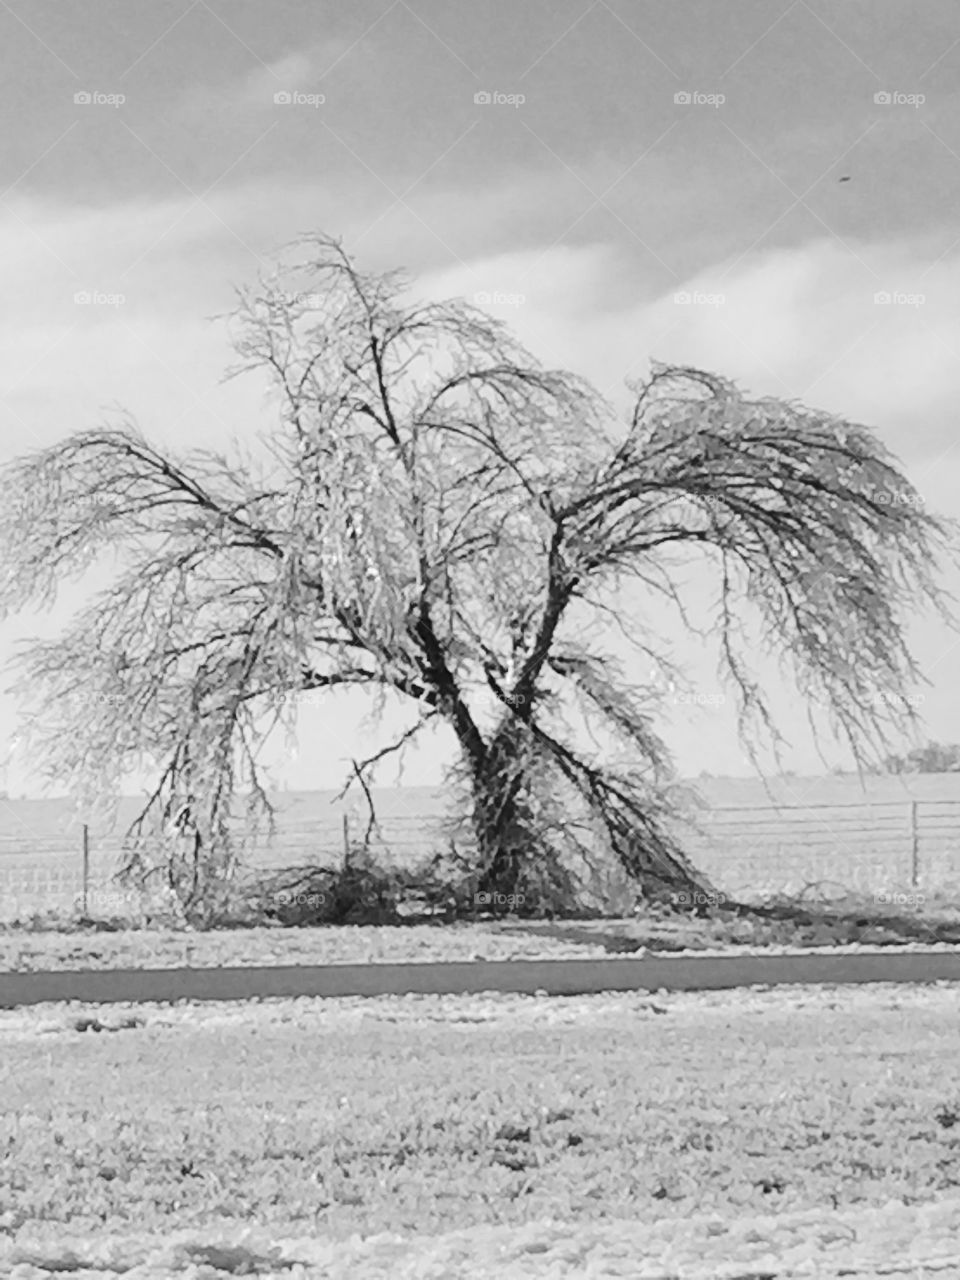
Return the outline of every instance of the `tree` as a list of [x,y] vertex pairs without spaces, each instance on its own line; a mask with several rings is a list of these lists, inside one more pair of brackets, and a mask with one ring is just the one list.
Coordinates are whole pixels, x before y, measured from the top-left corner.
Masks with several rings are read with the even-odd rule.
[[[865,428],[790,402],[749,398],[724,378],[695,369],[655,364],[647,381],[629,384],[634,404],[626,421],[582,378],[544,367],[497,322],[464,302],[410,303],[402,276],[363,274],[336,241],[319,236],[299,244],[269,278],[238,292],[234,339],[241,372],[267,373],[278,415],[262,456],[174,455],[151,446],[131,420],[79,433],[12,463],[5,474],[3,606],[52,600],[61,581],[111,550],[121,557],[117,578],[56,642],[33,643],[22,656],[21,692],[31,703],[31,748],[50,773],[86,794],[107,794],[132,767],[151,767],[157,782],[136,827],[141,861],[150,835],[178,827],[177,853],[166,852],[173,886],[190,902],[232,873],[245,846],[232,820],[236,796],[245,795],[250,825],[270,814],[257,754],[271,728],[290,723],[297,692],[357,687],[406,700],[414,720],[399,741],[354,767],[360,780],[429,724],[442,720],[455,736],[478,891],[571,900],[596,868],[617,866],[645,890],[708,887],[684,855],[673,824],[673,768],[655,725],[663,681],[647,688],[628,676],[598,634],[621,622],[625,587],[686,617],[675,570],[695,557],[711,568],[718,590],[714,624],[720,676],[733,689],[746,748],[781,739],[752,668],[751,615],[808,700],[825,704],[859,760],[869,760],[914,714],[902,693],[918,675],[904,639],[903,620],[926,601],[944,610],[935,572],[953,529],[929,514],[878,440]],[[644,664],[678,679],[652,629],[633,626],[629,637]],[[575,714],[607,734],[608,747],[585,749],[571,725]],[[498,711],[491,728],[476,709],[480,689]]]
[[906,756],[891,755],[887,756],[880,771],[894,774],[915,773],[940,773],[960,771],[960,744],[942,744],[930,741],[924,746],[915,748],[908,752]]

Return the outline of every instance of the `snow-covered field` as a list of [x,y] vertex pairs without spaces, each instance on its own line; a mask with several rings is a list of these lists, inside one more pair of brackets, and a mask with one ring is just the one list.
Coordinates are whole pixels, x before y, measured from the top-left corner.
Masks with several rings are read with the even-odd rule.
[[498,996],[269,1001],[230,1006],[45,1006],[0,1013],[0,1276],[5,1280],[215,1279],[242,1274],[284,1278],[608,1276],[696,1280],[883,1275],[911,1280],[960,1277],[960,1097],[954,1069],[960,1042],[956,984],[926,987],[810,988],[551,999]]
[[618,1277],[622,1280],[769,1280],[888,1277],[892,1280],[954,1280],[960,1273],[960,1197],[933,1204],[910,1207],[893,1202],[879,1209],[841,1212],[815,1210],[799,1214],[751,1216],[731,1221],[713,1215],[646,1223],[618,1221],[571,1225],[549,1221],[512,1228],[481,1228],[428,1237],[388,1235],[334,1242],[313,1236],[281,1238],[252,1227],[238,1233],[210,1231],[182,1232],[161,1240],[154,1236],[116,1236],[35,1246],[0,1244],[0,1277],[11,1280],[47,1280],[68,1275],[74,1280],[219,1280],[241,1275],[281,1280],[480,1280],[553,1280],[560,1277]]

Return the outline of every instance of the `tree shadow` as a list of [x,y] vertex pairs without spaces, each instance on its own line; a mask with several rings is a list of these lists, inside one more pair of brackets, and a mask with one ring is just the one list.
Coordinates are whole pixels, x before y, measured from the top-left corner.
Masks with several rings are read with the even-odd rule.
[[866,904],[830,906],[816,906],[797,900],[783,900],[762,904],[729,901],[724,904],[724,910],[731,911],[738,917],[782,923],[802,928],[831,927],[853,933],[879,929],[890,936],[886,939],[878,939],[875,945],[894,945],[904,942],[916,942],[960,944],[960,921],[930,919],[917,912],[908,915],[888,912]]
[[[609,954],[630,954],[645,950],[662,953],[709,949],[725,946],[733,948],[770,945],[823,946],[862,945],[876,947],[922,944],[960,945],[960,920],[938,919],[918,912],[892,912],[874,904],[844,902],[835,906],[785,898],[766,904],[725,900],[722,905],[703,911],[666,910],[618,923],[611,920],[606,928],[591,928],[565,921],[504,921],[497,926],[499,932],[552,938],[562,941],[603,947]],[[764,938],[765,926],[777,936]],[[754,926],[756,931],[742,929],[743,923]]]
[[[506,934],[543,937],[547,937],[570,943],[575,943],[593,946],[602,946],[609,954],[629,954],[647,949],[650,942],[611,931],[604,931],[579,928],[562,923],[531,921],[527,923],[498,923],[497,932]],[[665,944],[657,949],[670,950],[683,950],[682,944]]]

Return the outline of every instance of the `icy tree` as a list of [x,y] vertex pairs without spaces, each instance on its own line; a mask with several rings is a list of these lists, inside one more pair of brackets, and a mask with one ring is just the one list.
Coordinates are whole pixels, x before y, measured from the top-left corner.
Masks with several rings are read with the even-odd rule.
[[[152,769],[156,784],[136,831],[181,833],[165,854],[176,891],[191,901],[231,874],[241,853],[234,804],[243,795],[251,825],[270,808],[256,759],[267,734],[292,716],[297,692],[354,686],[407,699],[412,723],[393,751],[438,719],[453,730],[477,889],[570,902],[597,868],[615,867],[643,889],[705,887],[675,836],[672,764],[655,728],[660,687],[644,684],[649,669],[669,666],[651,631],[630,628],[638,659],[633,675],[600,638],[616,623],[625,590],[684,613],[675,573],[679,555],[708,565],[717,587],[714,626],[720,674],[736,694],[744,743],[778,739],[766,696],[751,671],[757,631],[790,671],[804,699],[827,707],[860,761],[873,759],[914,714],[905,692],[918,675],[904,639],[904,622],[925,602],[943,608],[935,573],[952,530],[931,514],[872,432],[826,413],[775,399],[750,399],[725,379],[694,369],[654,366],[648,381],[631,386],[633,412],[625,422],[583,379],[543,367],[495,320],[461,301],[412,303],[402,276],[362,274],[336,241],[317,237],[301,244],[271,278],[241,292],[233,319],[239,372],[265,371],[276,393],[276,419],[261,455],[172,454],[151,446],[131,421],[79,433],[12,463],[4,478],[2,603],[8,611],[53,598],[61,581],[114,553],[116,579],[55,643],[31,643],[22,656],[22,690],[31,701],[31,744],[50,774],[89,796],[112,793],[130,770]],[[499,712],[486,726],[476,707],[480,689]],[[356,767],[367,778],[383,751]]]

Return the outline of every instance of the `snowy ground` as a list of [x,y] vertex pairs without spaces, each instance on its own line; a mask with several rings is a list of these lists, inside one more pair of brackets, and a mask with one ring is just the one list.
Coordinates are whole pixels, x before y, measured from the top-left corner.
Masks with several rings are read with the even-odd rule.
[[719,1216],[641,1223],[617,1221],[586,1224],[532,1223],[516,1228],[480,1228],[429,1237],[381,1236],[335,1242],[314,1236],[283,1238],[251,1228],[241,1232],[179,1232],[172,1238],[115,1236],[35,1246],[0,1244],[0,1276],[7,1280],[50,1280],[68,1275],[74,1280],[215,1280],[240,1275],[286,1280],[480,1280],[491,1278],[617,1277],[644,1280],[783,1280],[793,1277],[825,1280],[829,1277],[899,1277],[903,1280],[954,1280],[960,1273],[960,1197],[931,1205],[909,1207],[893,1202],[883,1208],[845,1212],[823,1211],[725,1220]]
[[552,999],[498,996],[266,1001],[224,1006],[44,1006],[0,1013],[0,1276],[3,1280],[218,1279],[225,1276],[341,1277],[608,1276],[711,1280],[839,1276],[960,1277],[960,1093],[953,1082],[960,1035],[955,984],[924,987],[808,988]]

